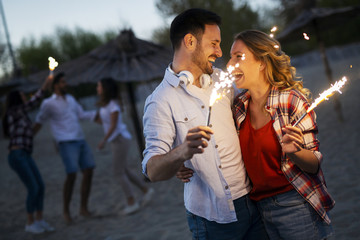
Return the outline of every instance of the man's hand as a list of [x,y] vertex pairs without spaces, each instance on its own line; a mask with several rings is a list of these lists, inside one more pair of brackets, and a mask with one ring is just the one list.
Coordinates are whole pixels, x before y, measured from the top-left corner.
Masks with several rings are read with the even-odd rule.
[[192,158],[194,154],[198,154],[203,153],[204,150],[208,145],[207,141],[209,141],[213,132],[211,128],[204,126],[199,126],[189,130],[185,138],[184,142],[169,152],[165,154],[154,156],[150,158],[147,164],[147,175],[151,181],[160,181],[169,179],[178,173],[179,169],[184,165],[184,162]]
[[193,172],[194,172],[192,169],[188,168],[183,165],[182,165],[176,174],[176,177],[182,181],[184,183],[190,182],[190,178],[193,176]]
[[184,143],[180,145],[182,146],[184,160],[187,160],[192,158],[194,154],[203,153],[204,149],[208,146],[208,142],[211,138],[211,134],[213,134],[213,130],[209,127],[205,126],[199,126],[189,130],[187,134]]

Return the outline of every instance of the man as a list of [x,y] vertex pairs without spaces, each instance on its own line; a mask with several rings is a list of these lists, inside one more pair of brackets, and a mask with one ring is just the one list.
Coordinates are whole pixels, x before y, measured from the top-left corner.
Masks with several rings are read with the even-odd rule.
[[[146,100],[144,114],[144,134],[146,141],[143,163],[143,172],[152,181],[168,180],[175,175],[183,165],[193,170],[193,175],[184,187],[184,198],[188,219],[188,223],[194,239],[267,239],[258,211],[247,195],[251,188],[241,157],[239,142],[235,128],[231,110],[231,97],[225,96],[213,106],[209,127],[205,126],[210,97],[218,71],[214,72],[212,64],[217,58],[222,56],[220,45],[221,39],[219,26],[221,21],[220,17],[214,13],[201,9],[189,9],[176,17],[171,24],[170,36],[174,52],[173,61],[167,69],[163,80],[157,88]],[[213,83],[207,76],[202,74],[213,74]]]
[[97,111],[84,111],[73,96],[66,93],[65,73],[59,73],[54,77],[53,84],[53,95],[42,102],[39,113],[36,118],[36,123],[34,128],[37,133],[45,122],[49,120],[53,136],[57,144],[58,149],[64,164],[67,175],[63,188],[63,213],[66,223],[71,223],[72,221],[70,210],[70,204],[77,172],[80,168],[83,174],[81,189],[81,200],[80,215],[87,217],[91,215],[88,209],[88,199],[90,194],[93,171],[95,164],[92,153],[88,145],[84,139],[84,135],[81,127],[79,121],[85,119],[90,120],[94,120]]

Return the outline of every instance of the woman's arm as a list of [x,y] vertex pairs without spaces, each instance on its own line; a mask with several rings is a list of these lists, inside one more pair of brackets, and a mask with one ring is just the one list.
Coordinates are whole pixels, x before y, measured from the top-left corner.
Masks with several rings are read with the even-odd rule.
[[110,127],[106,134],[105,135],[103,139],[98,145],[98,149],[103,149],[105,146],[108,139],[113,133],[115,130],[116,129],[119,115],[119,112],[117,111],[110,113]]

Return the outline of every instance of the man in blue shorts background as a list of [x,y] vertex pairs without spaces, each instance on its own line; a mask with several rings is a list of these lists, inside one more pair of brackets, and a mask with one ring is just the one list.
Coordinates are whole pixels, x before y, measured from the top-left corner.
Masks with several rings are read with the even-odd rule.
[[93,171],[95,164],[92,152],[85,140],[83,131],[78,120],[94,120],[97,111],[84,111],[80,104],[75,99],[75,98],[66,92],[66,87],[65,74],[61,72],[54,77],[53,84],[53,95],[43,101],[41,105],[40,110],[36,118],[36,123],[34,129],[35,132],[39,131],[43,124],[49,120],[50,126],[66,170],[67,176],[63,188],[63,213],[66,223],[70,224],[72,221],[70,210],[70,204],[73,190],[76,178],[76,173],[81,169],[83,176],[81,187],[81,198],[80,215],[87,217],[91,216],[88,207],[88,203],[91,187]]

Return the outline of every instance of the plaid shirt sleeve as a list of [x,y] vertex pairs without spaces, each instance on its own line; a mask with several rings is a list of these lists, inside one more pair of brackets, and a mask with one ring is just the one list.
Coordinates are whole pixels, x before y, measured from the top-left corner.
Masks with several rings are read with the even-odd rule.
[[[310,111],[312,112],[306,114],[304,118],[298,123],[297,127],[301,129],[303,134],[304,144],[303,146],[304,148],[312,151],[319,161],[320,165],[322,160],[322,155],[319,150],[320,143],[316,136],[318,133],[318,127],[316,121],[316,115],[314,111]],[[290,124],[292,125],[306,112],[310,105],[306,99],[302,95],[295,91],[290,91],[288,94],[288,100],[283,102],[288,106],[284,106],[283,105],[284,109],[289,109],[289,116]]]
[[37,106],[40,102],[42,99],[44,95],[44,93],[42,89],[39,89],[35,94],[31,96],[30,100],[25,103],[24,106],[24,110],[27,112],[31,110]]

